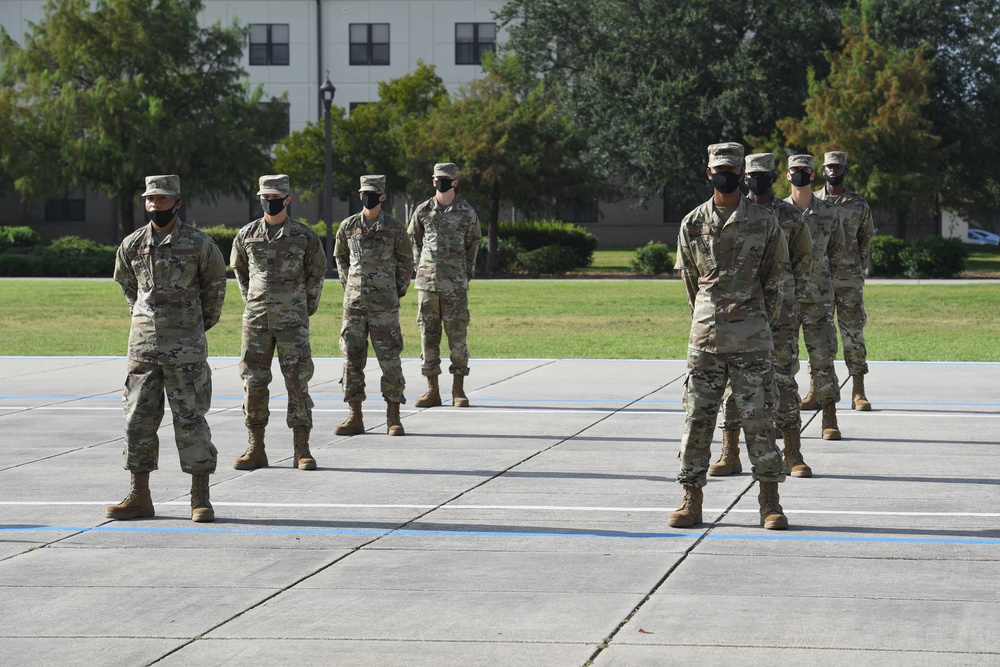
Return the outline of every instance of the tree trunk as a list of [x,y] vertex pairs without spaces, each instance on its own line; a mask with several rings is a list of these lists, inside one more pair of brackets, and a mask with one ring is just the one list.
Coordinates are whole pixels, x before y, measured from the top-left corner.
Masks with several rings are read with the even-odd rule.
[[128,194],[121,193],[117,195],[118,221],[118,240],[119,244],[123,239],[135,230],[134,213],[134,199]]
[[494,181],[491,188],[489,221],[488,224],[488,241],[487,274],[492,275],[496,273],[498,265],[498,224],[500,201],[500,189],[498,181]]

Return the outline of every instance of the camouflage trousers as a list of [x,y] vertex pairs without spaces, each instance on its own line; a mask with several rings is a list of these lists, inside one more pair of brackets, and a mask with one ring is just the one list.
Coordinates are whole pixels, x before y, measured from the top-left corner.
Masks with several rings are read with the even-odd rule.
[[[800,366],[798,358],[798,344],[795,318],[791,317],[789,321],[783,321],[775,324],[772,328],[772,336],[774,347],[772,360],[777,400],[775,408],[775,425],[780,431],[792,430],[801,432],[800,397],[796,376]],[[722,429],[740,429],[740,416],[732,390],[732,381],[726,384]]]
[[711,447],[716,421],[727,381],[731,381],[746,440],[748,453],[753,465],[753,480],[781,483],[785,477],[782,457],[775,443],[774,426],[774,381],[770,351],[735,354],[716,354],[689,349],[685,399],[686,419],[679,453],[680,467],[677,481],[684,485],[704,486],[711,455]]
[[[837,355],[838,344],[834,321],[834,306],[832,302],[800,304],[799,313],[799,322],[808,354],[810,374],[813,386],[813,395],[820,404],[835,403],[840,400],[840,387],[834,366],[834,361]],[[798,350],[796,345],[795,355],[798,360]]]
[[867,320],[863,297],[863,286],[835,287],[835,300],[836,318],[842,341],[845,360],[849,375],[863,375],[868,373],[867,354],[863,330]]
[[450,373],[467,377],[469,373],[468,363],[469,355],[466,341],[470,315],[468,307],[468,295],[466,291],[442,292],[418,290],[419,306],[417,321],[421,333],[422,357],[421,371],[424,376],[441,375],[440,347],[442,339],[442,328],[447,336],[450,352]]
[[312,428],[312,402],[307,386],[314,373],[314,364],[312,360],[308,327],[269,330],[243,327],[240,365],[240,375],[244,383],[244,396],[243,409],[245,426],[249,429],[267,427],[269,420],[269,385],[272,379],[272,360],[277,350],[279,365],[288,395],[286,423],[289,428],[303,427]]
[[125,468],[134,473],[150,472],[158,469],[159,440],[157,432],[164,415],[164,395],[169,403],[173,421],[174,433],[182,471],[191,474],[208,474],[216,472],[217,451],[211,440],[211,433],[205,417],[210,407],[212,394],[211,369],[206,361],[180,365],[161,365],[129,359],[127,375],[123,396],[125,423]]
[[403,348],[403,340],[399,322],[399,310],[375,311],[363,313],[345,309],[340,339],[340,347],[344,360],[342,381],[345,401],[366,400],[364,368],[367,362],[369,336],[382,372],[381,391],[386,401],[404,403],[405,380],[402,372],[400,354]]

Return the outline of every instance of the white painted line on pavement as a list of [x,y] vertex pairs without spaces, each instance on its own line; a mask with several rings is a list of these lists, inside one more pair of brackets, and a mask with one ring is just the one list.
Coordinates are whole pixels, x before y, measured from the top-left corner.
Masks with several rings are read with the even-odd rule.
[[[466,505],[399,504],[306,503],[262,503],[213,501],[214,506],[265,508],[360,509],[395,509],[484,510],[525,511],[594,512],[639,513],[670,513],[676,510],[672,507],[618,507],[584,506]],[[786,511],[797,514],[887,516],[936,517],[972,517],[993,518],[1000,517],[1000,512],[919,512],[897,511],[831,510],[813,510],[790,509]],[[114,504],[115,501],[0,501],[0,506],[90,506]],[[156,503],[160,505],[188,506],[189,500]],[[759,509],[729,509],[733,513],[758,513]],[[706,512],[724,512],[724,508],[705,508]]]

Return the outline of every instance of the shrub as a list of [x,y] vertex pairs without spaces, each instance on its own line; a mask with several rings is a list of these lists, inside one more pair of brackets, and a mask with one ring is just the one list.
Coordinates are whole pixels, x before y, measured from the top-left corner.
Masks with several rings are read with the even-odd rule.
[[235,228],[219,225],[211,227],[201,228],[201,231],[209,235],[219,248],[226,263],[229,264],[232,251],[232,246],[239,229]]
[[[321,220],[313,224],[309,225],[314,232],[319,236],[325,248],[325,242],[327,230],[325,222]],[[333,236],[335,241],[337,232],[339,228],[339,222],[334,222],[332,229]]]
[[905,240],[892,236],[877,235],[872,237],[871,244],[871,257],[875,275],[883,277],[892,277],[904,275],[904,268],[901,258],[901,252],[908,246]]
[[9,227],[0,227],[0,252],[10,248],[27,248],[41,245],[42,241],[40,236],[36,231],[29,227],[25,226],[13,226]]
[[114,270],[116,248],[112,246],[104,246],[75,237],[65,237],[54,242],[52,246],[40,246],[8,250],[0,254],[0,275],[10,277],[110,277]]
[[968,253],[966,246],[962,239],[954,238],[945,238],[938,236],[928,236],[913,243],[900,252],[900,259],[903,265],[905,276],[913,278],[950,278],[955,277],[965,270],[965,266]]
[[669,246],[665,244],[651,241],[645,245],[637,249],[630,261],[630,268],[633,273],[642,274],[659,274],[672,272],[673,265],[670,254]]
[[571,270],[578,265],[579,256],[572,248],[562,245],[553,244],[519,254],[517,261],[517,268],[532,274],[560,274]]
[[576,257],[574,267],[585,267],[591,265],[594,250],[598,247],[598,238],[580,226],[558,221],[527,221],[520,223],[503,222],[499,224],[498,233],[499,238],[514,238],[525,250],[530,251],[553,245],[560,245],[572,249]]
[[[524,250],[514,238],[498,238],[498,253],[497,264],[495,272],[500,274],[509,273],[515,270],[518,257]],[[476,260],[476,276],[483,276],[487,274],[488,247],[488,239],[484,237],[480,240],[480,245]]]

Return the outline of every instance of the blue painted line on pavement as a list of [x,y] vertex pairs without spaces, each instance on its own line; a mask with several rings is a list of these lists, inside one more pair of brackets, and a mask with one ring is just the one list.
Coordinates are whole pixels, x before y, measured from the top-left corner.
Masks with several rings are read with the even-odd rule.
[[[263,529],[212,527],[172,527],[105,525],[96,527],[66,526],[0,526],[0,532],[108,532],[131,533],[179,533],[273,535],[291,534],[298,535],[384,535],[476,537],[614,538],[637,539],[671,539],[678,538],[697,539],[703,537],[702,532],[686,533],[657,533],[588,531],[584,532],[534,531],[482,531],[402,529],[398,530],[354,528],[334,529],[283,528]],[[792,533],[733,534],[711,533],[703,536],[707,539],[859,543],[878,543],[1000,546],[1000,539],[950,538],[925,537],[841,536],[800,535]]]

